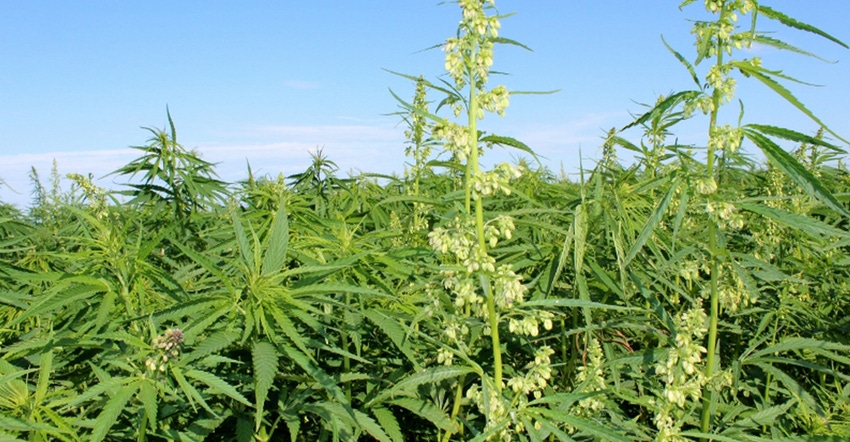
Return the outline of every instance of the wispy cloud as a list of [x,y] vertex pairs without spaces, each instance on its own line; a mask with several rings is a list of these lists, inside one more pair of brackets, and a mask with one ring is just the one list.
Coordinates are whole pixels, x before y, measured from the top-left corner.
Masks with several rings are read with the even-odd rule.
[[[184,146],[194,146],[205,160],[216,164],[216,171],[224,181],[235,182],[246,178],[248,163],[256,175],[289,175],[305,170],[311,162],[311,154],[321,148],[324,155],[337,164],[341,177],[350,172],[368,172],[385,173],[402,172],[405,162],[402,130],[391,126],[338,125],[334,126],[260,126],[245,129],[246,142],[224,143],[217,142],[197,143],[188,140]],[[72,152],[51,152],[35,154],[0,155],[0,176],[16,193],[4,186],[0,186],[0,201],[22,206],[29,203],[31,186],[28,174],[31,167],[36,167],[44,183],[48,182],[54,159],[61,177],[69,173],[92,174],[96,179],[95,184],[113,189],[125,180],[115,177],[101,178],[137,157],[140,151],[128,148],[117,150],[99,150]]]
[[614,113],[600,113],[588,114],[576,119],[550,123],[537,123],[518,127],[515,132],[515,137],[529,146],[538,154],[554,165],[563,164],[577,163],[576,155],[580,148],[585,156],[602,143],[601,139],[606,131],[612,127],[621,126],[628,119],[628,114],[624,112],[616,112]]

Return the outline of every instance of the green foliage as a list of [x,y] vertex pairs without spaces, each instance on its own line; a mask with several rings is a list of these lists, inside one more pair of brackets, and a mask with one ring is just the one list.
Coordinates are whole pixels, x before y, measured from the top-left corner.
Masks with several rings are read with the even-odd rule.
[[[509,147],[534,157],[522,141],[481,131],[483,111],[504,112],[510,95],[503,87],[486,88],[495,44],[522,45],[498,35],[502,18],[489,1],[461,0],[465,18],[457,37],[446,41],[450,80],[435,84],[416,76],[413,101],[400,100],[400,117],[408,123],[408,166],[404,177],[336,177],[337,165],[318,150],[306,171],[287,177],[254,177],[232,186],[216,180],[214,166],[178,145],[171,115],[167,130],[145,129],[153,135],[139,157],[115,173],[142,181],[119,193],[132,196],[126,203],[77,174],[64,192],[55,171],[47,188],[33,170],[34,206],[28,213],[0,207],[0,440],[377,441],[518,440],[522,441],[843,440],[850,438],[850,239],[847,199],[850,177],[843,163],[842,139],[826,127],[814,136],[768,124],[719,125],[718,112],[734,97],[734,75],[758,80],[808,117],[820,122],[780,81],[791,80],[750,60],[724,60],[752,41],[807,56],[811,53],[758,33],[755,20],[740,30],[731,14],[752,14],[845,45],[825,32],[749,0],[711,0],[704,4],[716,20],[696,23],[697,51],[692,62],[668,45],[697,88],[661,97],[622,129],[642,128],[640,140],[629,140],[617,129],[607,132],[600,161],[573,183],[525,160],[484,171],[477,159],[488,147]],[[708,120],[705,146],[672,144],[679,123],[702,113]],[[763,151],[766,162],[760,165],[740,153],[744,145]],[[618,149],[630,150],[637,160],[626,166],[617,160]],[[463,126],[439,113],[448,110],[466,117]]]

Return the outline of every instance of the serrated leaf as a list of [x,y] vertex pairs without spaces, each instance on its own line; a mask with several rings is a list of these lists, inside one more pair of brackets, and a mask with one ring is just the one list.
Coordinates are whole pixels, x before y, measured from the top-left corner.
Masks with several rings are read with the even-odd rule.
[[138,397],[144,409],[144,413],[148,421],[152,428],[156,429],[159,406],[158,405],[158,397],[156,388],[151,381],[145,380],[140,385]]
[[288,247],[289,239],[289,224],[285,205],[281,204],[274,216],[274,221],[271,227],[268,242],[262,264],[262,275],[267,276],[280,271],[284,264]]
[[[56,433],[62,433],[59,429],[43,423],[31,421],[27,421],[13,416],[0,415],[0,429],[15,431],[29,432],[30,431],[40,431]],[[2,434],[0,434],[0,441],[2,441]],[[21,440],[19,439],[8,439],[11,440]]]
[[255,391],[255,431],[259,429],[263,419],[264,405],[269,391],[273,383],[279,367],[279,356],[275,347],[270,343],[263,341],[254,342],[252,349],[252,358],[254,371]]
[[753,129],[765,135],[796,142],[825,147],[837,153],[847,153],[843,149],[820,138],[808,135],[790,129],[769,125],[753,124],[749,124],[743,127]]
[[204,384],[211,389],[219,392],[245,405],[250,407],[251,403],[240,393],[234,387],[215,375],[204,371],[192,369],[185,372],[185,376],[196,380]]
[[601,303],[582,299],[564,298],[554,298],[550,299],[546,299],[527,301],[520,304],[521,307],[540,307],[553,308],[558,307],[581,308],[593,308],[613,310],[624,311],[631,310],[635,310],[636,308]]
[[566,413],[545,408],[534,408],[533,410],[529,410],[529,414],[535,414],[544,417],[553,422],[560,422],[566,424],[580,432],[580,434],[591,436],[595,440],[605,440],[615,442],[630,442],[634,440],[619,433],[608,427],[596,422]]
[[695,84],[698,88],[702,87],[698,77],[694,68],[682,55],[671,47],[666,41],[662,34],[661,39],[664,45],[674,56],[689,72]]
[[192,408],[195,409],[195,403],[199,404],[207,411],[217,417],[217,415],[209,406],[198,391],[190,384],[183,374],[182,370],[177,365],[171,364],[171,372],[178,384],[181,390],[187,397]]
[[761,45],[772,47],[777,49],[784,50],[806,56],[812,57],[828,63],[833,63],[814,54],[775,38],[758,34],[753,37],[753,41]]
[[379,423],[393,442],[404,442],[404,437],[400,427],[393,413],[387,409],[382,407],[376,407],[371,410],[373,415],[374,415]]
[[850,238],[850,232],[839,229],[814,218],[758,204],[740,203],[736,203],[737,207],[769,218],[778,223],[799,231],[815,239],[821,239],[825,236],[829,237],[846,238]]
[[50,383],[50,376],[53,369],[53,359],[52,342],[45,352],[41,354],[39,365],[39,372],[34,399],[35,403],[41,403],[46,396]]
[[237,246],[244,268],[251,272],[255,271],[254,251],[250,246],[249,240],[245,230],[238,210],[231,210],[231,219],[235,238]]
[[347,402],[346,397],[343,391],[325,371],[311,362],[311,358],[289,345],[283,344],[281,347],[286,355],[298,365],[320,385],[324,388],[338,401],[342,403]]
[[367,309],[362,312],[368,319],[376,325],[390,338],[393,343],[407,358],[414,366],[414,370],[419,370],[420,366],[418,359],[413,352],[407,340],[407,334],[404,328],[393,319],[375,310]]
[[621,265],[625,268],[640,251],[646,242],[661,222],[666,214],[670,202],[678,187],[681,180],[675,177],[672,181],[666,194],[658,204],[638,237],[635,241]]
[[64,309],[69,305],[77,303],[92,297],[96,294],[106,292],[109,288],[99,280],[97,284],[63,285],[55,287],[47,293],[43,294],[28,308],[23,313],[8,324],[7,327],[14,327],[30,317],[39,316],[47,317],[50,313],[60,309]]
[[416,388],[421,385],[431,383],[435,383],[447,379],[456,378],[474,371],[473,368],[456,366],[439,366],[426,369],[408,376],[391,388],[384,391],[369,403],[379,403],[385,399],[400,395],[408,395]]
[[832,130],[799,101],[789,90],[764,73],[764,71],[756,68],[747,63],[740,62],[738,63],[733,62],[742,72],[758,80],[779,95],[828,132],[843,142],[849,144],[850,143]]
[[526,144],[514,138],[504,136],[492,135],[488,135],[481,138],[479,141],[513,148],[527,153],[536,159],[537,157],[533,150]]
[[775,166],[802,188],[805,193],[821,202],[846,217],[850,217],[850,213],[820,182],[815,176],[790,154],[764,135],[751,128],[744,128],[744,135],[760,148],[765,155],[771,162]]
[[431,403],[417,398],[407,397],[399,397],[386,402],[406,409],[421,417],[426,419],[431,422],[440,429],[453,432],[457,432],[457,426],[447,414],[443,410]]
[[100,442],[104,440],[112,427],[116,422],[127,404],[139,388],[140,382],[135,382],[124,386],[111,396],[95,421],[93,433],[90,440],[94,442]]
[[772,365],[759,362],[751,364],[757,366],[767,373],[771,374],[775,379],[785,387],[789,395],[804,403],[813,410],[819,417],[825,417],[822,406],[818,402],[808,391],[789,375],[780,369]]
[[383,430],[381,426],[376,423],[371,417],[359,410],[353,408],[353,414],[358,425],[374,438],[382,442],[394,442]]
[[850,345],[846,345],[833,342],[800,337],[791,337],[782,340],[778,343],[755,352],[749,355],[744,361],[750,358],[757,358],[762,356],[766,356],[784,352],[800,350],[809,350],[816,349],[833,351],[850,352]]
[[825,38],[845,48],[850,48],[847,44],[823,31],[811,25],[799,21],[771,8],[758,3],[757,9],[758,13],[781,23],[786,26],[796,29],[801,30],[815,34]]
[[696,90],[684,91],[672,94],[657,104],[651,109],[636,119],[631,123],[623,127],[620,131],[623,131],[632,127],[638,126],[666,112],[681,103],[686,102],[700,96],[704,92]]

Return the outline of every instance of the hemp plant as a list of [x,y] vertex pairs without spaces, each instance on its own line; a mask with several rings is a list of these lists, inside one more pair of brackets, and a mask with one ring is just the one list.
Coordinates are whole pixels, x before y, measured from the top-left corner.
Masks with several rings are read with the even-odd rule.
[[[441,259],[440,280],[434,284],[431,293],[443,321],[437,362],[450,367],[458,357],[473,366],[481,381],[465,388],[465,375],[457,383],[451,417],[458,418],[465,397],[473,402],[485,418],[487,431],[509,438],[512,409],[526,402],[529,394],[539,398],[551,375],[549,356],[555,352],[547,346],[537,348],[524,373],[507,366],[503,360],[503,332],[508,332],[517,336],[537,336],[540,326],[551,330],[553,314],[545,311],[531,312],[515,308],[525,300],[527,288],[510,263],[499,263],[490,250],[499,244],[512,239],[514,221],[509,215],[489,215],[485,210],[485,200],[498,194],[511,194],[510,181],[519,178],[523,172],[517,167],[503,162],[487,172],[481,167],[480,160],[485,146],[503,145],[531,153],[527,146],[513,138],[484,134],[477,126],[487,111],[503,116],[509,104],[510,93],[503,85],[488,88],[495,44],[523,45],[499,36],[500,20],[506,16],[498,14],[493,0],[458,0],[462,16],[456,37],[448,38],[442,46],[445,53],[445,67],[451,80],[439,86],[415,77],[403,75],[418,83],[417,98],[412,105],[396,97],[417,123],[429,122],[430,140],[442,145],[443,153],[450,156],[449,167],[462,171],[462,200],[448,201],[453,207],[442,223],[428,234],[429,244]],[[428,111],[422,98],[422,85],[446,94],[437,109],[447,106],[453,112],[454,120],[441,117]],[[507,385],[514,394],[513,399],[507,399],[503,393]],[[521,430],[523,425],[514,420],[514,430]],[[480,360],[475,356],[489,351],[489,355]],[[451,437],[453,431],[446,431],[444,441]],[[424,158],[415,157],[418,166]],[[507,331],[499,325],[503,323],[508,324]],[[512,377],[505,383],[506,373]]]
[[[708,117],[708,138],[704,167],[689,170],[688,180],[697,197],[695,201],[708,213],[706,243],[704,249],[707,260],[708,285],[703,294],[708,302],[705,372],[698,373],[688,366],[688,396],[694,396],[697,384],[702,390],[702,404],[699,429],[703,433],[709,433],[712,425],[712,410],[717,407],[713,393],[729,375],[720,372],[718,326],[721,308],[733,312],[741,301],[745,305],[751,298],[741,298],[740,280],[730,269],[737,267],[726,250],[725,230],[742,229],[742,218],[736,213],[742,205],[734,202],[717,189],[724,179],[724,159],[736,155],[744,140],[748,140],[761,150],[772,165],[801,187],[809,196],[844,216],[850,214],[806,167],[779,146],[773,139],[779,139],[819,146],[837,152],[842,150],[818,137],[811,136],[786,128],[760,124],[740,125],[743,118],[743,103],[736,126],[720,123],[720,109],[735,98],[737,80],[732,75],[737,72],[744,77],[758,80],[820,126],[825,131],[840,140],[847,142],[830,129],[796,98],[779,80],[801,82],[778,71],[764,68],[760,57],[744,58],[726,58],[751,48],[755,44],[815,57],[810,53],[757,30],[757,18],[770,19],[788,27],[817,35],[847,48],[846,44],[816,27],[799,21],[753,0],[704,0],[705,11],[714,19],[695,21],[692,29],[697,53],[693,64],[665,43],[674,56],[686,67],[698,89],[673,94],[661,100],[648,112],[640,116],[626,128],[646,123],[682,104],[685,119],[698,110]],[[675,441],[679,425],[667,417],[663,416],[655,418],[660,434]],[[684,406],[683,392],[666,394],[669,402]],[[701,80],[695,68],[704,62],[711,62]],[[751,16],[749,26],[740,26],[739,17]],[[696,1],[686,0],[680,4],[680,9]],[[730,290],[735,292],[736,296],[729,296]],[[692,330],[702,326],[692,324]],[[756,211],[751,205],[747,210]]]

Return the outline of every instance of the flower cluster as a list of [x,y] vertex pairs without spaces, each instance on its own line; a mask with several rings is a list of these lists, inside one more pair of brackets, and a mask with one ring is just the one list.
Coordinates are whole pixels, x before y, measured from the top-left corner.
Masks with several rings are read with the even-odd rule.
[[[602,349],[597,339],[593,338],[590,342],[587,351],[588,356],[586,365],[579,367],[576,377],[576,382],[579,387],[576,392],[593,392],[602,391],[608,388],[602,367],[604,362]],[[581,399],[577,405],[578,413],[585,416],[593,415],[605,407],[604,403],[597,395]]]
[[705,0],[705,6],[709,13],[721,15],[716,22],[697,22],[692,31],[696,36],[696,47],[708,47],[708,57],[716,56],[718,48],[727,54],[731,54],[733,46],[740,49],[745,39],[732,34],[735,30],[739,15],[746,15],[755,8],[754,0]]
[[485,238],[491,248],[496,247],[500,238],[504,238],[508,240],[512,239],[512,234],[515,229],[515,226],[511,217],[503,215],[500,215],[487,223],[485,227]]
[[[499,116],[504,116],[505,109],[508,107],[510,94],[508,90],[503,86],[501,85],[494,88],[490,91],[479,95],[479,101],[483,109],[492,112],[496,112]],[[483,117],[482,114],[479,118]]]
[[537,310],[532,313],[523,311],[523,315],[518,318],[512,316],[509,320],[509,331],[512,333],[517,333],[521,335],[536,337],[539,333],[539,326],[542,321],[544,330],[551,330],[553,326],[552,320],[555,314],[544,310]]
[[521,393],[526,396],[531,395],[538,399],[542,396],[542,392],[546,387],[551,377],[552,372],[550,356],[555,352],[548,346],[543,346],[535,351],[535,357],[534,361],[528,363],[525,368],[527,370],[523,376],[514,376],[508,381],[508,385],[514,393]]
[[758,297],[749,290],[744,281],[738,273],[732,269],[730,263],[725,263],[722,268],[722,273],[725,277],[721,281],[718,288],[718,299],[721,306],[724,310],[731,312],[737,312],[739,308],[747,307],[753,304],[757,301]]
[[491,196],[499,192],[510,195],[511,191],[508,185],[509,181],[521,177],[522,173],[519,168],[508,163],[499,163],[492,171],[475,174],[472,178],[472,184],[474,191],[473,198],[477,199],[481,197]]
[[466,85],[468,72],[477,80],[474,87],[478,88],[487,81],[489,70],[493,63],[493,39],[497,37],[500,24],[497,16],[487,16],[484,10],[487,3],[493,8],[495,3],[491,0],[484,1],[478,0],[460,0],[458,3],[463,12],[459,28],[459,37],[448,38],[443,48],[446,54],[445,61],[445,68],[455,81],[457,88],[461,89]]
[[443,146],[445,150],[451,153],[454,158],[460,162],[465,162],[470,154],[470,141],[468,128],[446,121],[441,121],[432,126],[431,133],[434,139],[438,141],[443,141]]
[[713,177],[707,176],[697,178],[695,185],[696,190],[699,194],[704,195],[709,195],[714,193],[717,189],[717,183]]
[[699,400],[703,386],[708,382],[703,372],[699,369],[702,362],[702,357],[708,350],[700,344],[708,331],[707,324],[708,319],[699,302],[692,308],[682,313],[674,320],[675,330],[672,346],[668,348],[666,356],[655,365],[655,372],[663,385],[663,390],[658,398],[653,401],[658,407],[653,421],[659,430],[658,440],[675,440],[682,423],[682,417],[688,398],[694,401]]
[[744,226],[744,217],[735,211],[735,205],[725,202],[709,202],[706,207],[706,212],[719,224],[729,229],[738,230],[742,229]]
[[97,219],[101,219],[107,216],[108,212],[107,195],[106,190],[96,185],[92,181],[93,175],[84,176],[80,174],[71,173],[66,176],[82,189],[88,201],[90,208]]
[[145,363],[146,367],[151,371],[155,371],[164,372],[168,361],[177,357],[180,351],[180,347],[183,342],[183,332],[179,329],[166,329],[163,335],[159,335],[154,338],[152,345],[157,354],[148,358]]
[[711,67],[706,75],[707,84],[712,88],[719,92],[720,96],[720,104],[728,103],[734,97],[737,83],[735,79],[729,76],[729,72],[731,69],[731,65],[725,64],[726,65],[719,66],[715,65]]
[[733,127],[729,125],[713,126],[709,136],[709,147],[712,148],[729,153],[734,153],[739,149],[743,137],[743,133],[742,129]]
[[[466,391],[466,397],[471,403],[475,404],[480,412],[487,417],[487,424],[485,430],[489,429],[494,426],[498,425],[508,418],[508,408],[505,403],[503,397],[497,389],[485,382],[483,390],[478,384],[474,384]],[[504,441],[509,441],[511,436],[511,431],[508,429],[500,433],[500,439]]]

